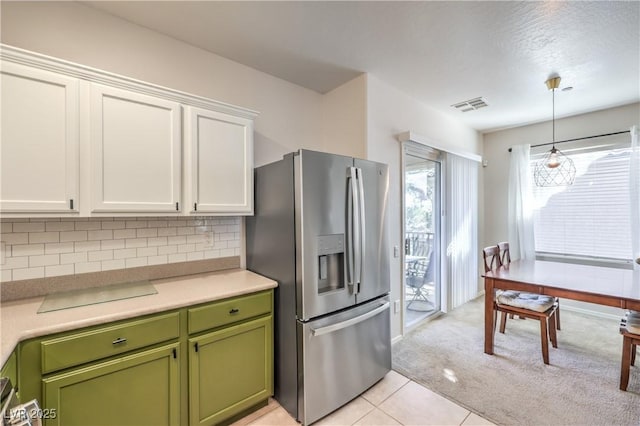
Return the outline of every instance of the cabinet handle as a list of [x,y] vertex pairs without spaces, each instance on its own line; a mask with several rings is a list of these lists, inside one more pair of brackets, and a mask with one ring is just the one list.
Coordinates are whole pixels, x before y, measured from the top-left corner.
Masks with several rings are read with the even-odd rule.
[[199,347],[197,341],[194,345],[195,352],[198,352],[199,351]]
[[239,309],[235,308],[232,308],[229,312],[229,314],[235,314],[239,312]]
[[70,209],[73,210],[74,208],[74,200],[72,199],[68,200],[70,201]]
[[125,338],[118,338],[113,341],[112,342],[113,345],[116,345],[121,344],[126,342],[128,340]]
[[197,203],[194,203],[194,211],[197,211]]
[[179,202],[174,203],[176,204],[176,211],[179,211]]

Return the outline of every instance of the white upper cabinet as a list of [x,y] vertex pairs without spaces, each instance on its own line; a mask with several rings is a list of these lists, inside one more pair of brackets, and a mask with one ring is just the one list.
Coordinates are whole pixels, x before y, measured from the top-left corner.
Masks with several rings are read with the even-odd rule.
[[193,214],[210,213],[248,215],[253,214],[253,120],[199,108],[189,107],[186,112],[187,119],[186,132],[189,146],[190,180],[190,189],[191,201],[188,206]]
[[17,212],[38,213],[78,213],[78,184],[79,168],[78,145],[79,139],[78,112],[78,79],[13,63],[2,62],[1,77],[0,192],[0,212],[9,214]]
[[81,216],[249,215],[253,213],[253,122],[258,112],[58,59],[0,44],[0,112],[0,214],[11,217],[48,216]]
[[91,84],[90,120],[92,196],[92,212],[122,212],[177,213],[181,201],[181,106],[176,102],[97,84]]

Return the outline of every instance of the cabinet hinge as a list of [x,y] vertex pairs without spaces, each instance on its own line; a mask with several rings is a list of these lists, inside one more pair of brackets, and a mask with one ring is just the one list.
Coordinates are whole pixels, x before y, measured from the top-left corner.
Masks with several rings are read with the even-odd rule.
[[195,352],[198,352],[199,349],[197,341],[194,346],[195,350]]
[[174,203],[176,204],[176,211],[179,211],[179,202]]
[[70,201],[70,209],[73,210],[74,208],[74,200],[72,199],[68,200]]
[[177,353],[176,348],[173,348],[172,353],[173,351],[173,358],[176,359],[177,359]]
[[194,203],[194,211],[197,211],[197,203]]

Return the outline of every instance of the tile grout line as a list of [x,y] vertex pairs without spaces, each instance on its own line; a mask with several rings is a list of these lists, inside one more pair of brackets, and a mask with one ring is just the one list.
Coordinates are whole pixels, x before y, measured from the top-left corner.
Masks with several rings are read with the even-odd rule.
[[[380,402],[379,404],[375,405],[371,404],[374,406],[374,410],[376,408],[397,422],[402,425],[404,425],[402,422],[397,419],[380,407],[381,403],[382,404],[392,396],[403,388],[412,381],[411,379],[407,378],[408,380],[401,386],[381,401]],[[371,413],[372,410],[371,410],[361,418],[356,421],[357,422],[352,423],[352,425],[356,424],[356,423],[367,415]],[[367,401],[371,403],[371,402],[367,400]],[[405,377],[407,376],[402,376]]]

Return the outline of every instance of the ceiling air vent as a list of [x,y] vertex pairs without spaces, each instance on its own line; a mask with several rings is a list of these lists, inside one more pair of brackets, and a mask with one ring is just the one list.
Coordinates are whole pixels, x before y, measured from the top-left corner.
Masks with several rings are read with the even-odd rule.
[[450,105],[453,107],[462,112],[466,112],[479,109],[489,105],[480,97]]

